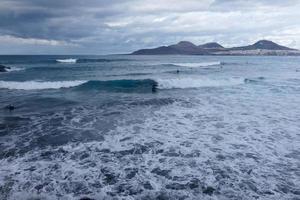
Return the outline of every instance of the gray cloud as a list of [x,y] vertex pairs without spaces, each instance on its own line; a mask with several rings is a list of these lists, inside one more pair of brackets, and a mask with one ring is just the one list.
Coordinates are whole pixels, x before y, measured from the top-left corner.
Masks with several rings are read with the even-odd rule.
[[300,5],[300,0],[291,0],[283,1],[275,0],[271,2],[267,0],[204,0],[200,1],[196,0],[162,0],[158,1],[148,0],[58,0],[51,1],[47,0],[1,0],[0,9],[0,53],[89,53],[100,54],[129,52],[138,48],[152,47],[157,45],[174,43],[180,40],[190,40],[196,43],[215,41],[221,42],[225,45],[242,45],[262,38],[269,39],[284,45],[300,48],[300,26],[298,22]]

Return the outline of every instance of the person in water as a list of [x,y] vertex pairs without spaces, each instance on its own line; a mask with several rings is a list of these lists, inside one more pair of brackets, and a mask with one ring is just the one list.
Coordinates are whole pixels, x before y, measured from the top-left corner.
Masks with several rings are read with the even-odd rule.
[[157,91],[157,83],[153,83],[152,86],[152,93],[158,92]]
[[178,75],[180,71],[178,70],[176,72]]
[[13,111],[15,108],[16,107],[10,104],[4,108],[8,109],[9,111]]

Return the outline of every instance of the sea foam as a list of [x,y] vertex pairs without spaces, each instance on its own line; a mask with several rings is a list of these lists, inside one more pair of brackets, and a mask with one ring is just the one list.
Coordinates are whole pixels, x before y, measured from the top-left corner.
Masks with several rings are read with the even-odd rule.
[[27,90],[34,90],[51,89],[68,88],[77,86],[82,84],[86,82],[87,81],[80,81],[76,80],[78,81],[57,81],[49,82],[31,81],[18,82],[14,81],[0,81],[0,88],[4,89],[8,89]]
[[18,71],[24,70],[24,68],[18,67],[9,67],[11,68],[6,68],[6,70],[7,72]]
[[192,63],[170,63],[173,65],[187,67],[195,68],[196,67],[204,67],[213,66],[217,66],[222,64],[222,62],[218,61],[214,61],[216,62],[208,62]]
[[77,61],[77,59],[74,59],[71,58],[67,59],[57,59],[56,61],[60,63],[76,63]]
[[244,83],[244,78],[236,78],[218,79],[214,79],[202,77],[203,78],[183,78],[163,79],[155,79],[158,83],[158,88],[161,89],[180,89],[191,88],[210,87],[215,87],[230,86],[242,84]]

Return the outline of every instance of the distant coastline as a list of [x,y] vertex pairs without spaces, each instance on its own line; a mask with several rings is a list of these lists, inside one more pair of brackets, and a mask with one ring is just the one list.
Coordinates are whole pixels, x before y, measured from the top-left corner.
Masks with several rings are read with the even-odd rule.
[[203,44],[198,46],[190,42],[186,41],[182,41],[176,44],[167,46],[161,46],[156,48],[148,49],[142,49],[132,52],[131,55],[215,55],[220,56],[224,55],[224,56],[228,55],[233,56],[300,56],[300,50],[294,49],[284,46],[282,46],[271,41],[265,40],[261,40],[253,44],[245,46],[227,48],[215,42]]

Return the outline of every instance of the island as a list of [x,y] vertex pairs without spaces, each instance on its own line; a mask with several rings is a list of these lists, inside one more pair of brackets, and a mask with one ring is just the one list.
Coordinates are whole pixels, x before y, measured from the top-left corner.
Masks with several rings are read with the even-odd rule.
[[130,54],[135,55],[238,55],[262,55],[285,56],[300,56],[300,50],[294,49],[280,45],[268,40],[261,40],[253,44],[245,46],[227,48],[223,46],[218,43],[214,42],[203,44],[198,46],[188,41],[182,41],[176,44],[167,46],[161,46],[156,48],[148,49],[143,49],[135,51]]

